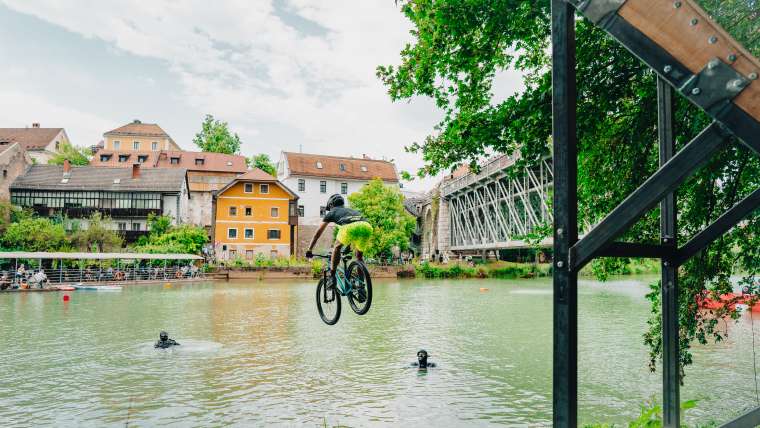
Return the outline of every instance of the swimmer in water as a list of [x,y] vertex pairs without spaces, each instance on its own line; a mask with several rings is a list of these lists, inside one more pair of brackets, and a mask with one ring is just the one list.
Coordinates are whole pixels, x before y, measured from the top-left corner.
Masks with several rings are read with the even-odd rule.
[[436,364],[432,362],[428,362],[428,352],[423,349],[419,351],[418,350],[417,355],[418,361],[411,364],[412,367],[417,367],[422,370],[429,368],[433,368],[436,367]]
[[161,330],[159,337],[159,341],[155,342],[154,348],[159,348],[164,349],[168,348],[172,346],[176,346],[181,345],[173,339],[169,339],[167,332]]

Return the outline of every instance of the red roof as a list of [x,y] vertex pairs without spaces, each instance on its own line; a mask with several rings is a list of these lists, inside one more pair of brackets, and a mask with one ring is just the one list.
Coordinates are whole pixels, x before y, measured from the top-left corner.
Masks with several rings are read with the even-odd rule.
[[56,138],[63,130],[63,128],[46,128],[33,127],[29,128],[0,128],[0,142],[12,143],[13,142],[19,142],[25,150],[42,150]]
[[[230,155],[221,153],[203,152],[175,151],[142,152],[120,151],[111,151],[100,149],[91,160],[90,165],[102,167],[129,167],[133,164],[139,162],[138,158],[144,157],[142,164],[144,168],[183,168],[190,171],[227,172],[245,173],[247,169],[246,158],[240,155]],[[128,156],[124,161],[119,162],[120,157]],[[109,159],[102,160],[105,155]],[[171,163],[174,158],[176,163]]]
[[143,123],[137,120],[130,123],[109,131],[103,135],[119,135],[142,136],[165,137],[169,137],[168,135],[159,125],[150,123]]
[[276,181],[276,178],[262,170],[258,168],[253,168],[245,173],[236,177],[235,180],[240,180],[263,181]]
[[295,175],[366,180],[379,178],[385,181],[398,182],[398,174],[393,163],[382,160],[377,160],[364,157],[360,158],[331,156],[288,152],[284,152],[291,175]]

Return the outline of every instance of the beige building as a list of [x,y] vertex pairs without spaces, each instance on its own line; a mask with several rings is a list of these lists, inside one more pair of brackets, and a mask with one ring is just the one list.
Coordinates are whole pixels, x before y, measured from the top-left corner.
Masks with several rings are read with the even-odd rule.
[[164,151],[152,152],[147,150],[139,151],[114,151],[106,149],[100,149],[93,157],[90,162],[91,166],[129,168],[138,163],[142,168],[181,169],[186,169],[191,201],[188,212],[188,222],[197,225],[210,229],[212,225],[212,193],[228,185],[233,179],[247,171],[246,160],[244,156],[205,152],[173,151]]
[[27,151],[25,151],[20,143],[13,143],[9,144],[0,144],[0,201],[9,201],[10,197],[9,188],[11,183],[19,176],[25,173],[32,163],[32,161]]
[[0,146],[9,146],[15,143],[19,143],[21,148],[28,153],[30,157],[35,163],[42,164],[46,164],[55,154],[63,144],[70,143],[68,136],[63,128],[42,128],[39,123],[33,123],[31,127],[21,128],[0,128]]
[[134,120],[133,122],[104,133],[103,148],[104,150],[116,152],[156,152],[164,150],[178,151],[182,150],[165,131],[158,124],[143,123],[139,120]]

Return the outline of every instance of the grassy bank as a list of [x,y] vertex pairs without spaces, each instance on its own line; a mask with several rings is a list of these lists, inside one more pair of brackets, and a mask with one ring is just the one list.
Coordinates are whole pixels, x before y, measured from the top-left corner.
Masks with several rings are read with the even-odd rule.
[[414,265],[416,277],[433,278],[532,278],[536,277],[547,276],[551,274],[551,266],[548,264],[537,264],[506,262],[500,261],[484,264],[471,265],[461,262],[454,262],[446,264],[441,264],[425,262]]

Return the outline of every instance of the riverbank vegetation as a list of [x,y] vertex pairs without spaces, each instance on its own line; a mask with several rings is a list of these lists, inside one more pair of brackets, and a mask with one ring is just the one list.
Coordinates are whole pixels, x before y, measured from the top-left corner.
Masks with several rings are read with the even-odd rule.
[[[402,49],[399,64],[378,66],[377,73],[393,101],[408,101],[421,97],[432,98],[444,113],[440,122],[431,125],[431,133],[425,140],[409,144],[408,151],[420,153],[425,161],[415,174],[423,178],[467,164],[475,171],[486,153],[519,154],[513,174],[549,155],[552,130],[550,34],[550,1],[516,2],[505,0],[442,1],[432,2],[400,0],[401,11],[412,24],[414,40]],[[595,225],[658,168],[656,74],[601,30],[583,18],[576,21],[578,94],[577,118],[578,154],[578,220],[580,225]],[[723,331],[692,303],[706,289],[719,294],[732,291],[731,273],[740,270],[746,273],[745,283],[754,285],[760,266],[760,216],[754,214],[681,267],[679,286],[682,368],[692,363],[691,343],[723,339]],[[760,186],[760,159],[730,137],[720,152],[677,190],[678,242],[686,242],[728,209]],[[679,149],[711,122],[710,118],[682,97],[677,97],[673,117],[679,118],[674,134]],[[650,349],[650,365],[653,370],[662,353],[659,294],[660,282],[652,283],[651,316],[643,338]],[[656,206],[620,237],[621,241],[659,244],[659,213]],[[522,77],[523,88],[513,94],[496,94],[494,82],[508,71]],[[601,260],[594,271],[602,277],[617,260]]]

